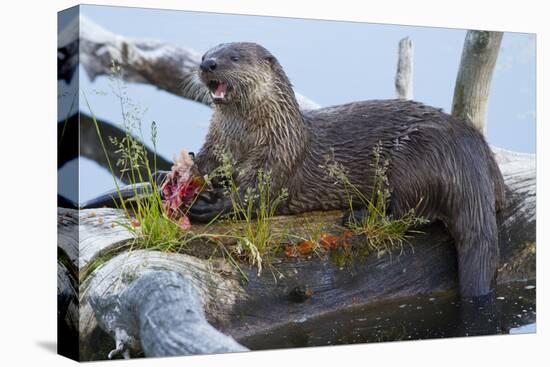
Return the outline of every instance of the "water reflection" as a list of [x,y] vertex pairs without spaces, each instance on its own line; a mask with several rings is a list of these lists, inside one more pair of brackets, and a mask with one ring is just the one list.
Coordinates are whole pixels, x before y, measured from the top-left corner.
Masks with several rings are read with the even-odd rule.
[[489,302],[473,303],[464,304],[456,295],[446,294],[434,296],[421,296],[403,299],[373,306],[359,307],[292,324],[240,340],[245,345],[253,350],[376,342],[406,340],[415,340],[473,335],[484,335],[534,332],[536,317],[536,293],[534,282],[516,283],[498,287],[495,294]]

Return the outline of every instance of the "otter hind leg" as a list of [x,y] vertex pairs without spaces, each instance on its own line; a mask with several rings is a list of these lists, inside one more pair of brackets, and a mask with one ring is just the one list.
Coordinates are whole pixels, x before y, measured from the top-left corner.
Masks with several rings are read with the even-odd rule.
[[[436,167],[432,166],[428,167],[422,162],[408,162],[406,166],[415,167],[415,174],[408,173],[409,177],[395,173],[391,178],[390,185],[394,188],[392,210],[396,216],[403,215],[410,207],[417,207],[417,215],[430,221],[439,220],[444,222],[449,233],[454,240],[457,251],[460,293],[464,298],[487,295],[493,290],[498,262],[498,231],[495,210],[495,192],[489,172],[481,167],[474,171],[471,166],[465,167],[449,165],[454,168],[449,172],[447,166]],[[457,172],[471,172],[468,176]],[[453,182],[453,177],[462,181]],[[402,182],[409,182],[403,186]]]

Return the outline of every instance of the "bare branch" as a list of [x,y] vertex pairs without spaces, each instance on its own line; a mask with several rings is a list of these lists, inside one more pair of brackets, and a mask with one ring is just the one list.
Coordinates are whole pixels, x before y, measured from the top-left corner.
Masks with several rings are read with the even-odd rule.
[[400,40],[398,48],[398,59],[397,70],[395,80],[396,93],[399,99],[413,99],[413,66],[414,50],[412,41],[407,37]]
[[[116,177],[126,182],[127,178],[116,164],[121,155],[110,143],[110,137],[116,138],[121,141],[126,135],[126,132],[114,125],[100,119],[96,119],[104,142],[106,143],[108,157],[106,156],[101,144],[93,121],[91,117],[84,113],[80,113],[72,116],[65,121],[58,123],[58,139],[59,143],[58,156],[58,168],[62,167],[67,162],[80,156],[85,157],[94,161],[104,168],[108,170],[110,169],[108,161],[110,161]],[[156,162],[156,167],[151,167],[152,169],[161,170],[169,170],[172,165],[171,161],[163,157],[157,152],[155,157],[155,152],[146,146],[148,162]],[[141,176],[146,178],[148,175],[144,167]]]
[[466,35],[460,64],[455,86],[452,108],[452,115],[471,121],[482,133],[486,133],[486,121],[488,102],[492,77],[503,35],[501,32],[477,31],[469,30]]

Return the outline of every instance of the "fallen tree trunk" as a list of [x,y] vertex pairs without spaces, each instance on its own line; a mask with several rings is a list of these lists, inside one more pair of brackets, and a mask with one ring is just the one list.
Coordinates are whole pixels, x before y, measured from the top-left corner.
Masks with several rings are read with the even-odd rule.
[[[124,239],[123,229],[116,224],[123,218],[121,212],[113,209],[77,210],[60,209],[59,215],[64,224],[61,228],[60,246],[78,266],[81,281],[79,289],[80,312],[79,317],[80,356],[83,360],[104,359],[115,343],[99,326],[96,314],[100,319],[107,316],[101,308],[94,310],[91,299],[102,299],[122,292],[135,281],[152,272],[164,271],[178,273],[190,282],[201,300],[207,321],[220,331],[240,340],[279,326],[287,325],[353,306],[368,305],[401,297],[433,292],[454,291],[457,285],[456,253],[451,239],[443,228],[437,224],[431,225],[415,236],[402,253],[381,253],[355,259],[353,264],[342,266],[325,256],[311,259],[278,257],[272,261],[272,267],[258,275],[256,268],[240,265],[250,281],[244,282],[238,272],[222,259],[208,260],[187,254],[140,250],[127,251],[129,238]],[[535,168],[533,156],[494,149],[508,187],[509,209],[500,215],[500,238],[501,258],[497,280],[499,284],[535,278]],[[276,218],[274,224],[299,233],[304,223],[320,223],[329,226],[339,222],[341,212],[324,212]],[[74,246],[84,249],[79,259],[75,258]],[[65,233],[74,233],[75,225],[81,240]]]
[[[175,95],[208,105],[212,104],[209,91],[197,79],[197,70],[200,63],[201,54],[194,50],[153,40],[140,40],[132,39],[111,33],[85,17],[80,16],[79,32],[74,32],[74,24],[69,24],[66,30],[60,32],[58,46],[58,79],[70,80],[74,74],[77,64],[76,59],[83,66],[88,76],[92,81],[97,77],[103,75],[111,75],[113,63],[121,67],[123,79],[129,82],[150,84]],[[318,104],[301,95],[296,93],[297,100],[302,109],[312,109],[319,108]],[[78,40],[73,38],[79,36]]]
[[[71,116],[64,121],[58,123],[58,169],[68,162],[81,156],[89,159],[95,162],[117,177],[123,182],[128,182],[127,177],[123,174],[122,167],[116,164],[122,156],[117,147],[113,146],[111,142],[111,137],[121,141],[125,138],[127,133],[120,128],[106,121],[96,118],[101,137],[106,146],[107,156],[105,154],[95,125],[92,117],[84,113],[80,112]],[[149,162],[156,162],[156,170],[169,170],[173,163],[168,159],[144,145],[146,150],[147,158]],[[144,167],[140,169],[142,177],[146,177],[149,175]]]
[[104,330],[109,330],[116,342],[116,348],[109,353],[108,358],[120,354],[129,359],[131,348],[142,350],[147,357],[155,357],[248,351],[231,337],[224,335],[207,322],[202,302],[191,280],[175,272],[150,272],[134,282],[120,294],[104,297],[94,297],[89,300]]

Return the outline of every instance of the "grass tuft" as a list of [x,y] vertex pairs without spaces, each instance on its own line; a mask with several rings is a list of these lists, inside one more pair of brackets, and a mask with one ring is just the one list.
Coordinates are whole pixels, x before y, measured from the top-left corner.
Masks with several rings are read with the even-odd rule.
[[[123,222],[118,223],[134,234],[139,248],[167,251],[175,247],[180,246],[185,234],[174,220],[168,217],[163,205],[160,190],[153,175],[156,170],[156,162],[158,130],[155,122],[151,122],[151,141],[154,152],[154,158],[153,163],[149,160],[144,142],[142,122],[144,111],[128,97],[120,66],[113,63],[111,69],[110,80],[113,93],[119,101],[121,114],[121,127],[125,133],[124,138],[109,137],[110,142],[115,148],[120,157],[115,164],[134,190],[134,196],[131,201],[123,199],[121,191],[112,162],[111,162],[96,119],[85,93],[84,97],[89,110],[112,175],[119,198],[120,206],[130,220],[130,224]],[[143,182],[150,182],[149,186],[138,185]]]
[[232,228],[230,235],[236,240],[235,252],[237,256],[246,258],[250,264],[258,268],[258,274],[262,271],[264,259],[269,259],[271,255],[277,252],[279,245],[284,237],[284,232],[274,231],[271,224],[272,220],[281,204],[288,196],[287,189],[282,189],[277,193],[273,193],[272,186],[272,176],[271,171],[258,170],[255,188],[247,187],[243,194],[241,189],[235,184],[233,168],[235,163],[229,153],[216,149],[215,153],[221,164],[211,175],[211,179],[219,179],[222,183],[225,195],[229,197],[232,203],[233,212],[224,218],[225,222]]
[[400,217],[395,217],[389,210],[389,204],[391,193],[388,182],[387,171],[389,164],[388,159],[382,162],[381,145],[377,144],[373,150],[374,160],[371,165],[374,173],[371,196],[367,196],[355,185],[350,181],[346,169],[339,163],[328,156],[326,166],[328,174],[339,182],[343,184],[350,212],[352,213],[357,209],[365,208],[365,215],[358,219],[351,214],[348,226],[353,234],[362,236],[365,240],[365,246],[362,253],[367,254],[374,251],[379,254],[390,253],[394,250],[402,251],[404,243],[408,243],[413,233],[420,233],[414,228],[429,221],[416,215],[416,209],[412,208]]

